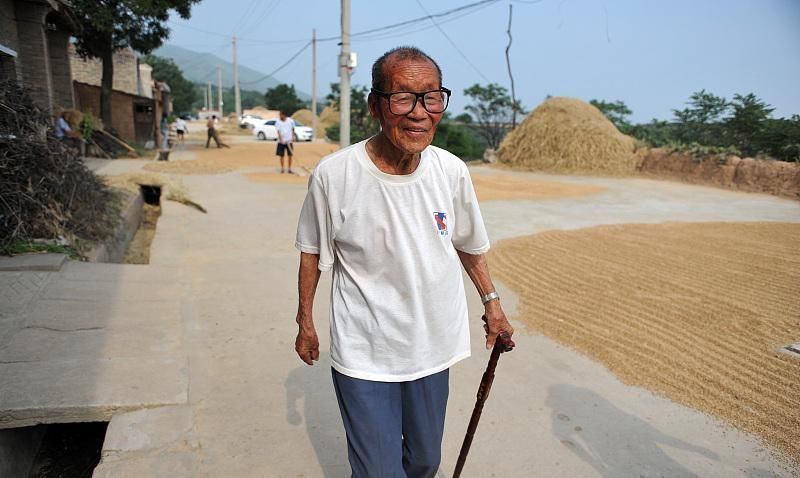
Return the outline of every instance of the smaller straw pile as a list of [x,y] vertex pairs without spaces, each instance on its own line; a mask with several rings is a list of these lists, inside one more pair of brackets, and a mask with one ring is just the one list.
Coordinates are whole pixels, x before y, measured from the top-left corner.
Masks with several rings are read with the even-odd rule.
[[[322,138],[326,137],[326,129],[339,123],[339,112],[327,105],[318,116],[318,122],[317,127],[314,133],[314,138]],[[310,127],[312,126],[313,118],[311,110],[307,109],[302,109],[295,112],[292,116],[292,118]]]
[[629,174],[635,172],[638,160],[634,153],[634,140],[624,135],[595,107],[578,99],[563,97],[553,97],[541,104],[514,130],[505,137],[498,151],[498,158],[501,163],[518,168],[554,172],[602,174]]

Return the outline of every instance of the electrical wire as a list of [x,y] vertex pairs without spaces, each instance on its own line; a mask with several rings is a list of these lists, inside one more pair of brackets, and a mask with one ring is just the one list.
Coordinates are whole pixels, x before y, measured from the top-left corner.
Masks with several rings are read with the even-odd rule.
[[272,76],[287,66],[292,62],[304,51],[311,45],[311,42],[309,41],[299,50],[290,58],[284,63],[271,72],[258,79],[245,82],[240,81],[240,85],[244,85],[257,83],[262,81]]
[[[436,14],[420,17],[389,25],[351,34],[351,38],[370,34],[401,27],[419,22],[419,21],[448,16],[458,12],[479,6],[498,2],[501,0],[481,0],[483,1],[476,2]],[[341,35],[319,38],[316,41],[327,41],[340,40]]]
[[[414,29],[402,29],[395,32],[383,33],[379,32],[365,36],[360,36],[356,39],[360,42],[376,41],[400,37],[435,28],[434,25],[426,24]],[[460,13],[439,22],[440,26],[446,24],[476,12],[490,5],[489,3],[474,10]]]
[[262,24],[262,21],[272,14],[279,4],[281,0],[273,0],[273,1],[265,5],[267,5],[260,16],[255,16],[254,14],[255,21],[252,22],[250,27],[246,29],[237,30],[241,35],[245,37],[255,28]]
[[[474,65],[470,60],[450,37],[441,27],[436,21],[436,20],[431,17],[430,20],[448,41],[451,45],[460,55],[474,71],[478,73],[487,83],[491,83],[487,76]],[[421,2],[420,0],[416,0],[417,3],[424,12],[430,17],[429,13]]]
[[252,0],[245,9],[242,15],[239,19],[234,25],[232,31],[236,32],[240,31],[245,24],[249,22],[253,18],[250,14],[253,7],[257,4],[258,0]]
[[[405,26],[411,28],[420,21],[455,16],[445,21],[450,21],[475,12],[484,7],[496,3],[502,0],[482,0],[441,12],[409,20],[350,34],[351,38],[356,38],[360,40],[377,40],[398,36]],[[237,35],[237,41],[260,44],[285,44],[307,42],[307,39],[285,40],[265,40],[246,37]],[[181,23],[176,23],[175,26],[229,39],[232,35],[215,32]],[[316,38],[318,42],[341,41],[341,35]],[[425,28],[414,30],[414,32],[435,27],[430,26]]]

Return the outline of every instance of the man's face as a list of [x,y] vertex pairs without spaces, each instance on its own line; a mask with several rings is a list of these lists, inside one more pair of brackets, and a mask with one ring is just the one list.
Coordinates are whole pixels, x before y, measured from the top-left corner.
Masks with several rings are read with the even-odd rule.
[[[383,133],[396,148],[407,154],[418,154],[431,144],[438,124],[442,117],[443,113],[430,113],[424,108],[422,98],[418,99],[414,109],[406,115],[395,115],[389,110],[388,99],[371,94],[369,98],[369,106],[371,115],[378,120],[381,125]],[[384,66],[384,72],[388,80],[383,86],[383,92],[391,93],[400,91],[420,93],[440,88],[438,73],[434,65],[426,60],[389,60]]]
[[279,115],[279,117],[281,121],[285,121],[287,117],[285,113],[284,112],[280,112]]

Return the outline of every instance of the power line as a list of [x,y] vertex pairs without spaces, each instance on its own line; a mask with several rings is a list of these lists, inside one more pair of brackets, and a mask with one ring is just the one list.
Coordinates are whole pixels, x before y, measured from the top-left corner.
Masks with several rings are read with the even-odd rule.
[[[475,71],[487,82],[491,82],[469,59],[451,38],[447,34],[432,17],[430,20],[448,41],[451,45],[472,68]],[[415,0],[423,11],[430,16],[424,6],[420,0]]]
[[299,50],[290,58],[284,63],[271,72],[258,79],[245,82],[240,82],[240,84],[245,85],[250,84],[257,83],[266,79],[270,77],[281,70],[288,65],[294,60],[304,51],[311,45],[311,42],[309,41]]
[[[385,26],[350,34],[351,37],[366,35],[400,27],[419,22],[419,21],[448,16],[458,12],[480,6],[498,2],[501,0],[483,0],[481,1],[455,8],[438,14],[428,15]],[[340,39],[340,36],[330,36],[332,37],[321,38],[317,41],[330,41]]]
[[[412,30],[404,29],[400,29],[395,32],[374,33],[367,36],[362,36],[357,39],[361,42],[382,40],[406,36],[415,33],[435,28],[435,25],[425,24],[425,25]],[[439,22],[440,26],[446,24],[476,12],[490,5],[489,3],[471,11],[462,12],[459,14],[445,19]],[[407,27],[411,27],[409,24]]]
[[246,35],[252,31],[257,26],[261,25],[262,21],[270,15],[276,8],[279,4],[281,0],[274,0],[266,5],[261,15],[257,17],[255,16],[253,17],[257,19],[253,22],[252,22],[250,27],[246,29],[240,31],[241,35]]
[[239,31],[252,17],[249,15],[254,6],[257,4],[258,0],[252,0],[248,5],[244,11],[242,15],[236,23],[233,29],[234,32]]
[[[447,21],[472,13],[485,6],[502,1],[500,0],[483,0],[458,7],[442,12],[412,19],[397,23],[371,29],[351,34],[351,38],[356,37],[369,37],[367,38],[359,38],[360,40],[371,39],[369,40],[383,39],[383,36],[369,36],[372,34],[382,34],[387,35],[385,38],[391,38],[388,35],[396,35],[402,27],[408,26],[419,22],[423,20],[428,20],[446,17],[459,13],[461,14]],[[237,40],[250,43],[265,44],[295,43],[306,42],[306,39],[284,40],[269,40],[241,37],[237,35]],[[175,26],[229,39],[230,35],[207,30],[191,26],[186,24],[176,23]],[[340,40],[340,34],[335,36],[323,37],[317,39],[318,42],[324,42]],[[419,31],[434,27],[427,27],[416,31]],[[395,32],[389,32],[386,30],[399,30]]]

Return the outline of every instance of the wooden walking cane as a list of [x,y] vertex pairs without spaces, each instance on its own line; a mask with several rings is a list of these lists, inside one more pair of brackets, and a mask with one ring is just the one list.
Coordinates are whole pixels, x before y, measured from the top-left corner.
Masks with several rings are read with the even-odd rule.
[[[494,373],[501,353],[512,351],[515,345],[508,333],[502,332],[498,336],[495,342],[486,370],[483,375],[477,394],[477,399],[459,455],[454,473],[452,478],[459,478],[467,457],[483,408],[485,402],[488,397],[494,377]],[[487,318],[483,315],[482,319],[486,322]]]

